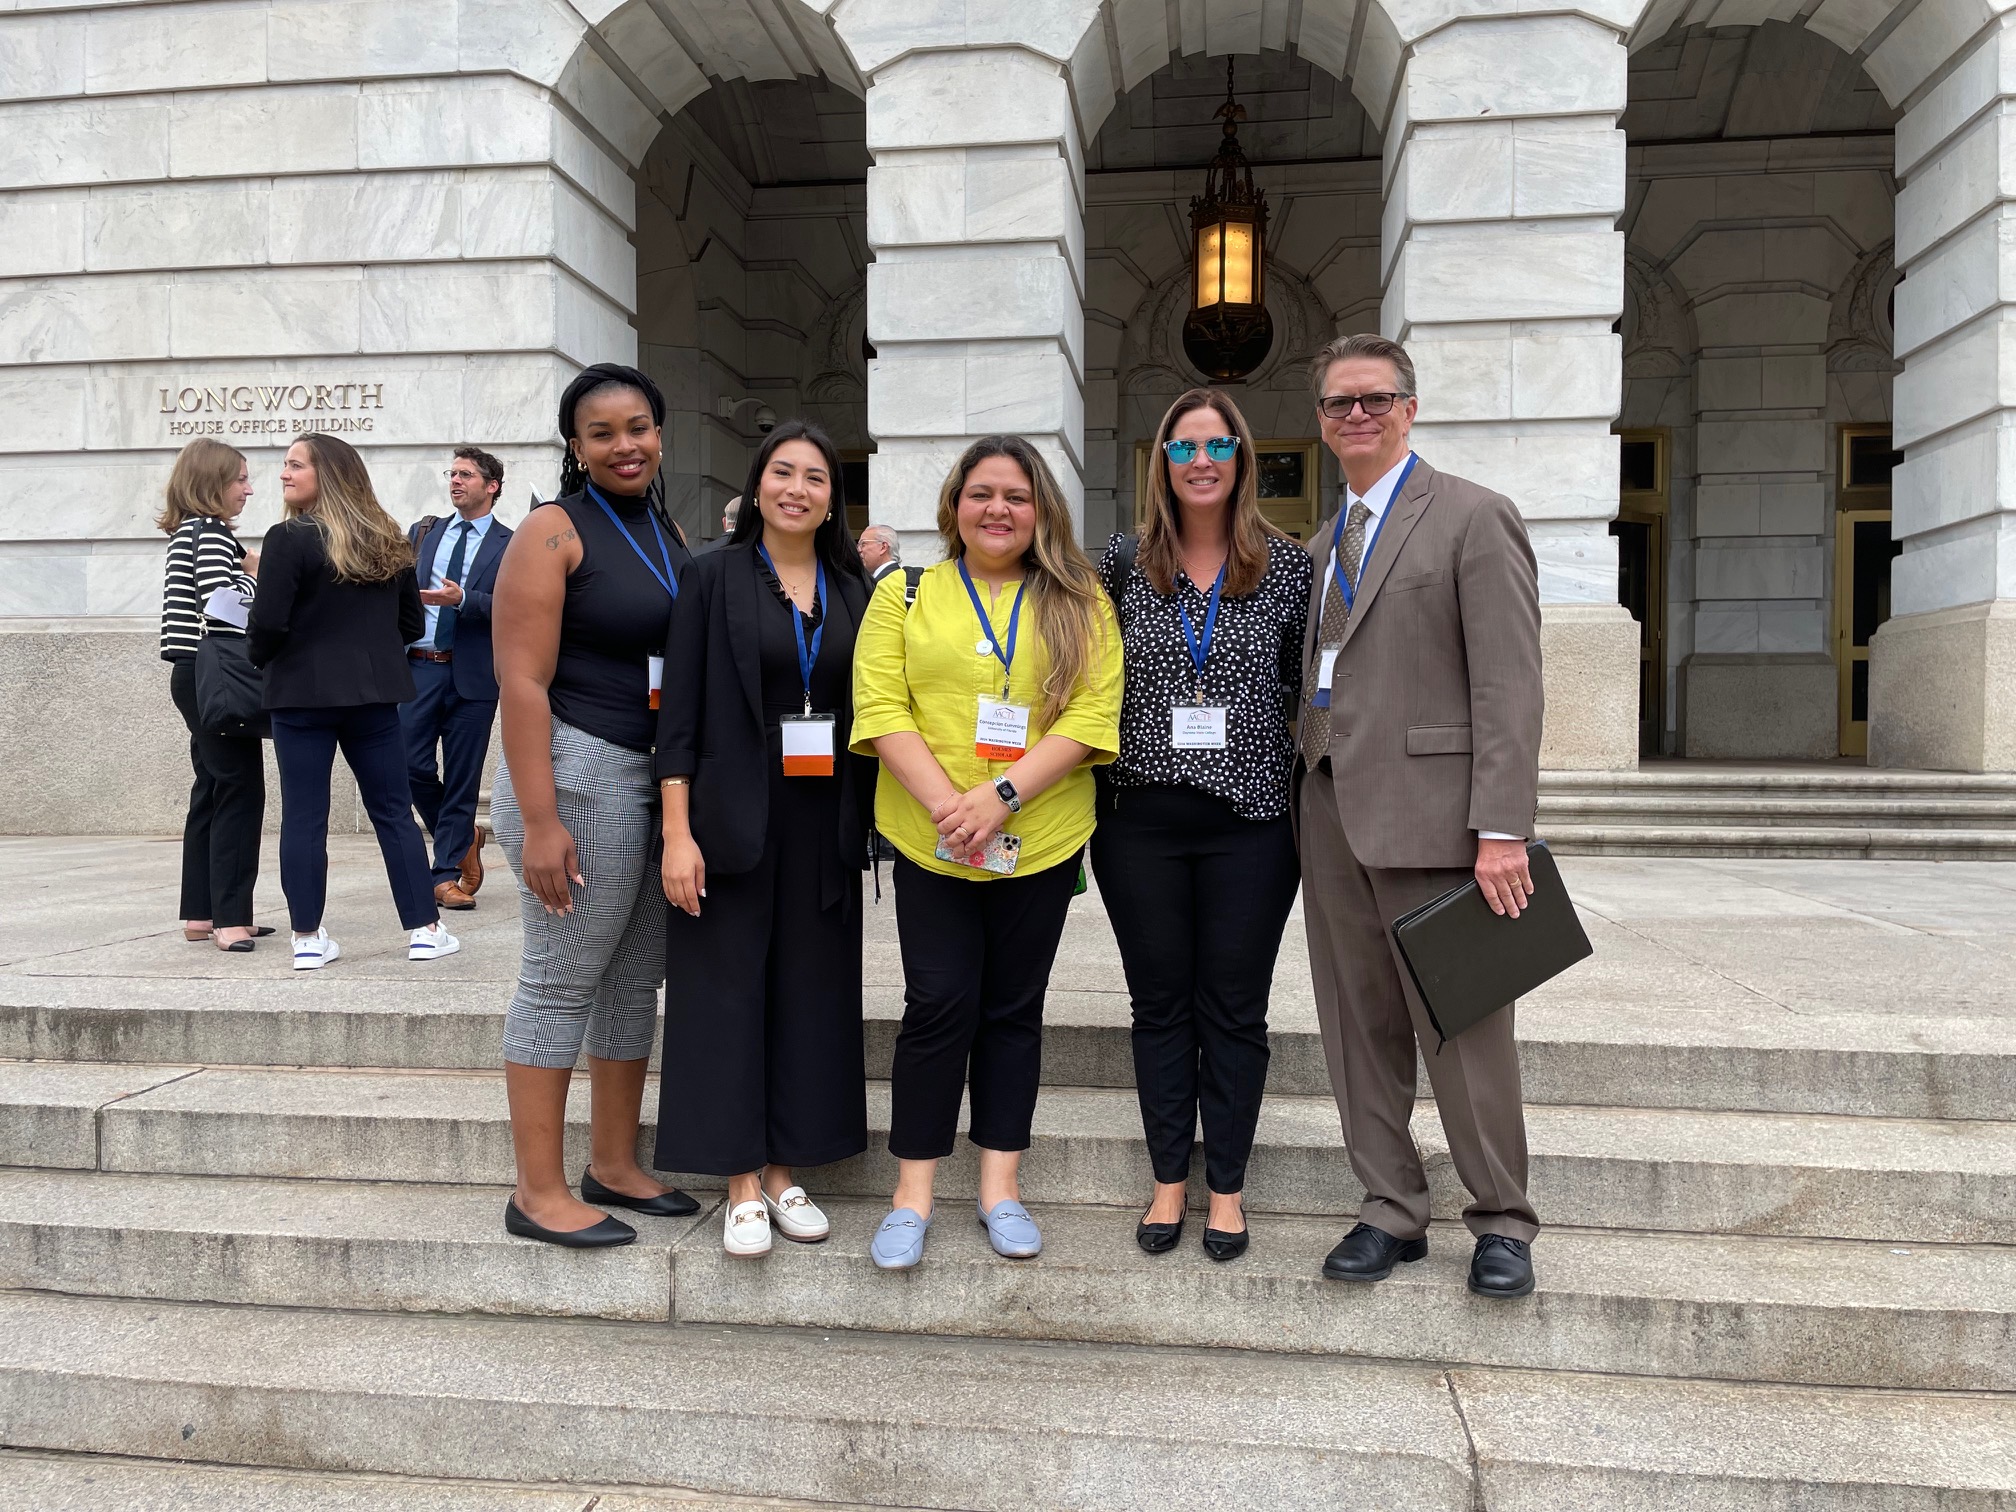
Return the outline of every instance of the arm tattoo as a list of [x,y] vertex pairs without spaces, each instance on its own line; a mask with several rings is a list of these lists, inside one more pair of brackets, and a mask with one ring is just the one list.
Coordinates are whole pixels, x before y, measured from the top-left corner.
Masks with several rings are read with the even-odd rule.
[[576,539],[576,531],[570,528],[560,533],[549,537],[544,541],[548,550],[557,550],[563,541],[571,541]]

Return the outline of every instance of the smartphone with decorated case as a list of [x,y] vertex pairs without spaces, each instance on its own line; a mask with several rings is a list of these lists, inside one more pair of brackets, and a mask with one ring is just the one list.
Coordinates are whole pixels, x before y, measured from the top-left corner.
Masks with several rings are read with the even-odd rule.
[[940,838],[934,853],[939,860],[956,862],[1003,876],[1012,875],[1019,858],[1020,836],[998,831],[979,852],[970,851],[960,854],[953,853],[944,837]]

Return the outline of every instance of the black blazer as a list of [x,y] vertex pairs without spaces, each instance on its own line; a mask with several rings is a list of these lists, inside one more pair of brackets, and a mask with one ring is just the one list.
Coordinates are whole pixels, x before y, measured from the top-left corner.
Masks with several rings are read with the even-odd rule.
[[385,581],[371,584],[340,582],[336,578],[318,527],[308,517],[295,517],[270,530],[262,543],[259,582],[247,628],[249,660],[265,669],[264,708],[335,708],[408,701],[415,693],[405,648],[423,633],[425,620],[412,567]]
[[[751,870],[761,859],[767,832],[770,758],[763,719],[759,659],[759,595],[771,592],[761,579],[753,542],[698,555],[683,571],[671,618],[654,765],[656,777],[690,776],[689,823],[710,872],[732,875]],[[840,780],[839,854],[846,867],[859,866],[872,818],[875,761],[847,754],[852,720],[851,693],[835,718]],[[866,584],[854,573],[829,571],[827,616],[844,616],[858,632],[868,604]]]
[[[450,666],[454,689],[461,698],[472,701],[497,701],[500,695],[495,676],[491,631],[493,594],[500,559],[513,532],[493,515],[472,562],[465,563],[462,584],[464,596],[455,626],[454,655]],[[416,582],[422,588],[431,582],[438,554],[443,550],[450,530],[462,517],[452,512],[422,536],[419,521],[407,533],[417,551]]]

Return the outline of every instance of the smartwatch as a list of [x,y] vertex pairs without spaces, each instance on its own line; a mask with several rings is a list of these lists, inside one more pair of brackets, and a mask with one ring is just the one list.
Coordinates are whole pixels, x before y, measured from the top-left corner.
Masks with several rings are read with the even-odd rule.
[[995,779],[993,784],[997,794],[1012,813],[1020,813],[1022,806],[1021,800],[1012,782],[1004,775]]

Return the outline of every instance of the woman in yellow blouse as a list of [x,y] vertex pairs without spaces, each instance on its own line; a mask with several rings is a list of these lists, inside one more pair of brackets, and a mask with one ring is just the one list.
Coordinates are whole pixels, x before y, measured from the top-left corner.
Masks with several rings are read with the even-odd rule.
[[922,1257],[937,1161],[953,1151],[962,1090],[970,1084],[969,1138],[980,1148],[979,1216],[997,1253],[1018,1259],[1039,1253],[1041,1234],[1019,1200],[1019,1163],[1028,1144],[1040,1070],[1041,1021],[1047,982],[1094,819],[1093,766],[1115,759],[1123,665],[1110,602],[1075,537],[1067,507],[1043,459],[1024,439],[997,434],[971,444],[940,491],[938,526],[948,558],[926,570],[908,607],[901,574],[890,574],[876,591],[856,641],[854,751],[880,757],[888,779],[877,784],[876,826],[899,852],[893,873],[907,1003],[894,1054],[890,1148],[901,1164],[892,1209],[872,1241],[873,1259],[883,1269],[907,1269]]

